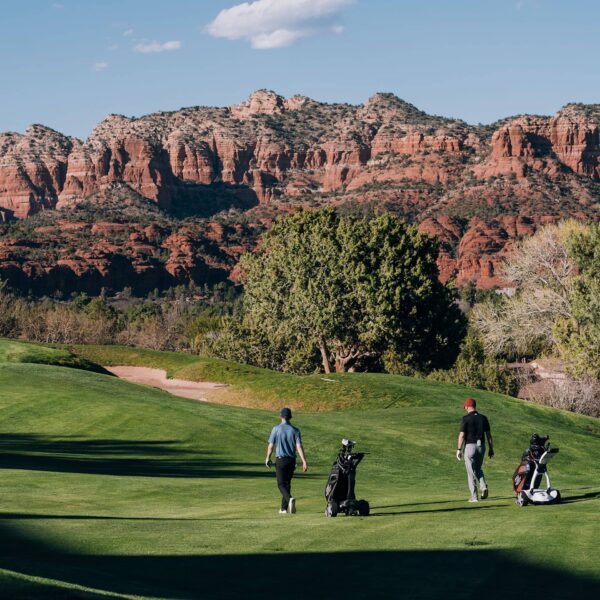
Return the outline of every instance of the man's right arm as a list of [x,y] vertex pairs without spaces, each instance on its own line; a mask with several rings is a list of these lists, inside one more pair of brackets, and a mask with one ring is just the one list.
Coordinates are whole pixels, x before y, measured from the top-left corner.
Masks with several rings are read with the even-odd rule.
[[466,426],[464,418],[461,421],[460,429],[458,437],[456,455],[457,460],[461,460],[462,456],[462,450],[465,439],[465,432]]
[[460,431],[458,438],[457,445],[456,456],[457,460],[461,460],[462,458],[462,451],[465,435],[463,431]]
[[269,468],[272,466],[271,456],[273,451],[274,445],[273,443],[269,442],[267,449],[267,452],[265,461],[265,465]]
[[276,440],[276,430],[275,426],[272,430],[268,440],[267,452],[265,461],[265,465],[268,467],[272,466],[271,456],[273,451]]

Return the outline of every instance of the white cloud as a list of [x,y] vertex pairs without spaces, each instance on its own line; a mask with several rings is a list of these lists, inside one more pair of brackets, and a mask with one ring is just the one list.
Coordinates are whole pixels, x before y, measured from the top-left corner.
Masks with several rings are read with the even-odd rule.
[[107,68],[108,70],[109,65],[107,62],[96,62],[94,66],[94,70],[98,72],[105,71]]
[[129,37],[133,35],[134,31],[134,29],[133,28],[129,28],[123,32],[123,36],[125,37]]
[[269,49],[285,47],[290,45],[302,37],[303,37],[309,33],[307,32],[296,30],[279,29],[272,32],[259,34],[252,38],[252,47],[258,49]]
[[162,43],[154,41],[149,43],[140,43],[134,46],[134,51],[140,53],[158,53],[168,51],[172,51],[180,49],[183,44],[179,41],[169,41]]
[[343,27],[333,21],[340,15],[343,8],[353,3],[355,0],[256,0],[252,2],[245,2],[221,11],[214,20],[206,28],[210,35],[233,40],[243,39],[248,40],[254,49],[271,49],[289,46],[301,38],[324,32],[342,33]]

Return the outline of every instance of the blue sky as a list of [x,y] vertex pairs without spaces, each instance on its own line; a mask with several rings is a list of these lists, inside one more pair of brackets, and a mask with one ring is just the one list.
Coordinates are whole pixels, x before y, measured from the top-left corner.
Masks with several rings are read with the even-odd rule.
[[13,0],[2,3],[0,18],[0,131],[23,131],[31,122],[43,123],[68,134],[86,137],[98,121],[111,112],[132,115],[196,105],[224,105],[239,102],[255,89],[268,88],[287,96],[299,93],[321,100],[360,103],[377,91],[389,91],[431,113],[462,118],[471,123],[487,122],[518,113],[552,114],[569,101],[600,102],[600,34],[600,1],[590,0],[261,0],[243,8],[239,0]]

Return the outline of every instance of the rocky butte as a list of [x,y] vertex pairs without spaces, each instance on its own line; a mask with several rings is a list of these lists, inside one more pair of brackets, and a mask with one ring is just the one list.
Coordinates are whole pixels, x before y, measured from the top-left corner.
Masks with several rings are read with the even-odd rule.
[[239,254],[253,247],[262,231],[279,215],[300,206],[317,207],[332,203],[351,214],[365,214],[382,209],[391,210],[420,225],[421,230],[439,238],[442,249],[439,261],[441,279],[455,278],[459,286],[472,280],[480,289],[503,284],[498,267],[514,241],[531,234],[542,224],[565,218],[598,219],[600,212],[600,105],[569,104],[553,116],[520,116],[477,127],[455,119],[432,116],[390,94],[376,94],[362,105],[324,104],[299,95],[288,99],[262,89],[240,104],[223,108],[196,107],[132,118],[112,114],[99,124],[85,142],[33,124],[24,134],[0,133],[0,276],[19,287],[39,293],[82,291],[97,293],[103,286],[115,290],[128,286],[139,292],[185,282],[205,283],[235,276]]

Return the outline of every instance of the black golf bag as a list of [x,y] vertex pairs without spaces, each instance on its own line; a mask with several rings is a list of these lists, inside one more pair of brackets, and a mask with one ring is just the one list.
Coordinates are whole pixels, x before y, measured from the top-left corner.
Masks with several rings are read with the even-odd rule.
[[366,454],[352,452],[355,442],[344,439],[340,450],[331,470],[325,492],[325,496],[327,503],[325,514],[329,517],[336,517],[340,512],[350,516],[367,516],[370,511],[369,503],[365,500],[356,500],[355,491],[356,469]]
[[[548,462],[559,452],[559,448],[550,448],[549,436],[541,436],[534,433],[531,438],[529,447],[524,452],[520,463],[513,475],[513,487],[515,494],[515,502],[520,506],[524,506],[530,503],[535,504],[545,504],[558,503],[561,499],[560,492],[552,487],[548,473],[547,466]],[[546,483],[545,489],[540,487],[545,477]]]

